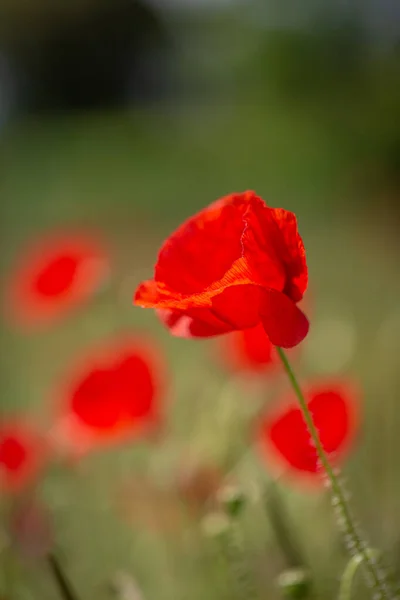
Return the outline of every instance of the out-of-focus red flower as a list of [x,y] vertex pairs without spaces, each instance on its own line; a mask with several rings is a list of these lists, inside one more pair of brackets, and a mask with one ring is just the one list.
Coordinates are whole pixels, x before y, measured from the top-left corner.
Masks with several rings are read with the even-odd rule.
[[164,243],[159,253],[153,279],[141,283],[135,294],[135,303],[141,307],[157,309],[159,317],[174,335],[185,337],[208,337],[254,327],[261,322],[272,343],[286,348],[295,346],[307,335],[309,322],[297,305],[301,300],[307,287],[308,277],[304,246],[297,229],[297,222],[294,214],[286,210],[270,208],[252,191],[224,196],[182,224]]
[[[358,422],[357,408],[358,404],[358,392],[353,384],[336,382],[327,382],[312,385],[305,389],[305,396],[323,447],[332,462],[336,463],[344,457],[354,437]],[[260,443],[263,455],[276,460],[292,473],[301,473],[315,476],[319,474],[321,470],[317,454],[300,409],[293,394],[283,407],[279,408],[263,417],[260,432]]]
[[40,435],[26,425],[21,423],[16,424],[7,423],[0,425],[0,490],[3,492],[16,492],[26,485],[33,481],[45,463],[46,457],[46,447]]
[[87,357],[67,381],[62,390],[63,412],[54,429],[53,436],[62,444],[66,444],[68,448],[79,453],[99,444],[120,440],[147,431],[160,423],[161,413],[160,400],[165,388],[164,366],[154,345],[141,339],[123,339],[110,344]]
[[9,304],[9,311],[17,322],[24,326],[41,325],[50,322],[63,315],[69,310],[87,300],[104,281],[109,271],[108,259],[97,240],[87,235],[73,234],[69,235],[59,234],[42,239],[22,256],[14,274],[10,289]]
[[280,363],[279,358],[274,347],[265,331],[261,322],[255,327],[230,333],[224,336],[219,339],[219,349],[222,360],[226,366],[234,371],[242,372],[261,373],[276,368]]

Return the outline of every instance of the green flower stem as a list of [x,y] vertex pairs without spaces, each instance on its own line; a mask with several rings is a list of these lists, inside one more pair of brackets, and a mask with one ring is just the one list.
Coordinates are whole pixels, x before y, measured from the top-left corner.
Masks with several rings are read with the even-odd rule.
[[54,554],[50,554],[47,558],[48,565],[61,597],[64,600],[79,600],[78,596],[72,587],[66,576],[62,567],[58,559]]
[[268,518],[276,539],[284,557],[288,568],[305,567],[305,562],[303,558],[299,546],[295,543],[294,536],[290,529],[289,521],[285,509],[284,503],[275,481],[271,481],[268,486],[264,497],[266,510]]
[[305,398],[295,375],[291,367],[285,352],[280,347],[276,347],[278,353],[290,382],[297,397],[302,413],[313,443],[316,450],[319,461],[328,479],[332,494],[334,505],[339,512],[344,531],[352,557],[357,555],[360,557],[368,575],[372,590],[374,599],[385,600],[393,600],[395,597],[391,590],[386,578],[377,565],[364,541],[360,536],[354,523],[342,486],[338,477],[331,465],[321,443],[318,432],[315,426]]
[[231,519],[230,526],[221,536],[221,544],[227,561],[236,582],[238,598],[241,600],[255,600],[258,596],[254,581],[254,577],[250,571],[243,546],[243,541],[239,525],[235,519]]
[[[363,560],[361,556],[357,554],[350,559],[342,576],[341,581],[338,597],[338,600],[350,600],[353,581],[359,566],[362,564]],[[373,559],[376,552],[367,549],[368,553]]]

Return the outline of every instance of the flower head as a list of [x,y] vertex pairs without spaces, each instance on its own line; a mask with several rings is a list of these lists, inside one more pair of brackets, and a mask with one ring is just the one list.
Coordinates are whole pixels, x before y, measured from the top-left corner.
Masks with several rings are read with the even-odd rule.
[[164,389],[164,369],[157,350],[152,343],[139,339],[118,340],[86,357],[84,363],[79,366],[66,382],[61,393],[63,405],[61,417],[57,422],[53,436],[78,454],[97,445],[122,439],[140,434],[159,421],[160,415],[159,401]]
[[135,294],[135,303],[141,307],[157,309],[160,317],[174,335],[186,337],[208,337],[254,327],[261,323],[273,344],[285,347],[296,346],[308,333],[308,320],[297,306],[306,289],[308,279],[304,246],[297,229],[295,214],[285,210],[269,208],[254,192],[249,191],[221,198],[186,221],[167,239],[160,250],[153,279],[141,283]]
[[21,260],[12,281],[9,300],[10,310],[16,321],[24,326],[41,325],[52,321],[68,312],[72,308],[84,301],[102,284],[108,272],[108,260],[97,241],[86,235],[67,235],[60,234],[44,238],[31,248]]
[[[313,476],[318,475],[321,470],[316,450],[313,444],[301,411],[293,395],[285,402],[283,407],[279,407],[263,417],[259,434],[259,440],[262,453],[265,458],[277,461],[288,469],[290,473],[307,474]],[[358,393],[351,384],[336,382],[314,384],[305,390],[305,397],[322,445],[331,462],[338,462],[346,453],[357,427],[357,406]]]
[[26,424],[18,423],[6,423],[0,425],[0,490],[6,492],[16,492],[33,481],[45,463],[46,455],[45,445],[40,435]]

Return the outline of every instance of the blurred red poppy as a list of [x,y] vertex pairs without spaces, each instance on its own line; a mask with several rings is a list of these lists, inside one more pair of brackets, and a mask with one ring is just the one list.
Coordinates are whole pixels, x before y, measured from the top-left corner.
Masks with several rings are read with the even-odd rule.
[[308,277],[304,246],[297,229],[297,222],[294,214],[285,210],[269,208],[254,192],[249,191],[224,197],[202,210],[179,227],[164,243],[158,256],[154,279],[140,283],[135,295],[135,303],[141,307],[157,309],[160,318],[174,335],[185,337],[208,337],[254,327],[261,322],[272,343],[284,347],[296,346],[307,335],[309,325],[307,318],[297,306],[307,287]]
[[160,422],[160,400],[165,388],[164,366],[154,345],[141,339],[117,340],[86,359],[69,379],[62,390],[63,410],[61,417],[57,422],[54,432],[58,442],[79,453],[89,449],[96,445],[116,441],[139,434],[152,428]]
[[[345,454],[354,438],[358,422],[357,408],[358,404],[358,392],[352,384],[339,382],[312,384],[305,392],[305,396],[323,447],[332,462],[337,463]],[[315,476],[321,472],[318,458],[302,414],[295,399],[292,395],[286,405],[265,416],[262,420],[259,440],[263,454],[267,457],[271,457],[289,468],[290,473],[301,473]]]
[[9,307],[10,312],[18,323],[25,326],[42,325],[64,315],[67,311],[88,299],[104,281],[108,273],[108,258],[96,240],[88,236],[75,234],[68,235],[60,234],[42,239],[23,257],[14,275],[10,290]]
[[15,492],[33,481],[40,470],[45,465],[46,451],[45,445],[39,434],[24,424],[5,423],[0,426],[0,490],[3,492]]
[[242,372],[261,373],[271,370],[280,365],[279,358],[274,347],[265,331],[261,322],[257,326],[247,329],[233,332],[219,338],[219,347],[221,359],[228,368],[234,371]]

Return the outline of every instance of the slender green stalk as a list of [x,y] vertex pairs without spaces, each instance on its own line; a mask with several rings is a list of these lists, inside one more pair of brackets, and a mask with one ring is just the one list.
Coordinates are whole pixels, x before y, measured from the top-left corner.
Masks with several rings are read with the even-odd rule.
[[256,600],[258,596],[257,589],[254,578],[254,574],[249,566],[246,554],[242,530],[241,516],[245,509],[247,504],[247,497],[239,487],[235,486],[227,486],[221,488],[217,495],[217,499],[223,509],[225,517],[227,518],[227,525],[222,532],[220,540],[225,556],[236,582],[237,588],[237,593],[240,600]]
[[243,540],[239,525],[236,521],[231,520],[230,528],[221,537],[221,542],[225,556],[236,582],[237,588],[237,595],[240,600],[255,600],[258,596],[254,580],[254,576],[251,571],[247,562],[247,559],[243,545]]
[[308,599],[311,600],[312,596],[312,583],[310,574],[300,548],[296,542],[285,508],[283,500],[278,488],[276,481],[271,481],[268,486],[264,496],[265,502],[265,506],[269,522],[286,563],[286,568],[279,575],[276,582],[284,598]]
[[[360,555],[354,555],[349,561],[344,572],[342,576],[341,581],[338,597],[338,600],[350,600],[353,581],[359,566],[362,564],[363,560]],[[373,559],[375,553],[372,551],[367,551]]]
[[276,484],[273,480],[268,486],[264,497],[266,510],[269,521],[286,562],[288,568],[301,567],[305,566],[305,562],[303,558],[299,547],[295,542],[293,534],[291,532],[283,501]]
[[58,590],[62,599],[65,600],[79,600],[78,596],[72,587],[66,576],[62,567],[58,559],[54,554],[50,554],[47,559],[49,568],[52,574]]
[[328,479],[332,494],[334,506],[339,512],[347,542],[352,556],[360,556],[372,588],[374,600],[394,600],[395,596],[391,590],[384,573],[382,573],[372,556],[366,544],[359,534],[348,505],[347,500],[338,476],[332,467],[322,445],[309,408],[300,386],[284,351],[278,346],[277,351],[298,400],[302,413],[313,443],[316,450],[319,461]]

